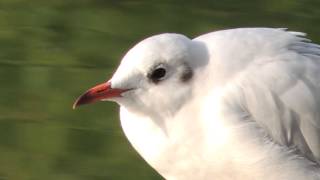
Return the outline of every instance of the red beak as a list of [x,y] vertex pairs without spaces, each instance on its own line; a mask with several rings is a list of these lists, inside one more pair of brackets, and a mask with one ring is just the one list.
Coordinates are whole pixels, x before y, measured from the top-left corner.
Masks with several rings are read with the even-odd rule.
[[119,89],[115,89],[111,88],[111,84],[108,80],[108,82],[97,85],[90,89],[78,98],[73,105],[73,109],[74,109],[78,106],[85,104],[93,103],[104,99],[109,99],[115,97],[121,97],[121,93],[122,93],[128,90]]

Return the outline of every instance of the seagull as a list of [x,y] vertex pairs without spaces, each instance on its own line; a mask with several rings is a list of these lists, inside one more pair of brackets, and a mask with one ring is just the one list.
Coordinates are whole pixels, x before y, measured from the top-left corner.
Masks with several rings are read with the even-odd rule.
[[305,37],[305,33],[295,32],[277,28],[238,28],[211,32],[192,39],[180,34],[166,33],[144,39],[127,52],[111,79],[90,89],[76,100],[74,107],[99,101],[114,101],[120,105],[120,120],[124,133],[132,145],[148,164],[166,179],[171,180],[281,180],[320,180],[320,45],[313,43]]

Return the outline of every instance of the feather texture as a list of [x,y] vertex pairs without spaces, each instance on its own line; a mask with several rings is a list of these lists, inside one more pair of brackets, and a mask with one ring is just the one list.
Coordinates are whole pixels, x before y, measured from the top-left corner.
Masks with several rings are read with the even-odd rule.
[[[111,81],[117,89],[138,84],[135,90],[124,94],[118,102],[121,106],[121,123],[125,133],[131,143],[148,163],[167,179],[175,180],[248,179],[320,179],[320,46],[305,38],[305,33],[288,31],[284,29],[262,28],[242,28],[208,33],[191,40],[182,35],[172,34],[163,34],[146,39],[129,51]],[[150,66],[160,63],[168,67],[168,78],[155,85],[146,82],[144,75]],[[193,70],[192,77],[186,82],[179,82],[186,66]]]

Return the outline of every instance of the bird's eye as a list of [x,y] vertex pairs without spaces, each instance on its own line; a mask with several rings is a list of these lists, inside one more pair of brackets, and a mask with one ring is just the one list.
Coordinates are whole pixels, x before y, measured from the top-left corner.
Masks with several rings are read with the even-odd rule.
[[149,75],[150,80],[151,80],[155,83],[156,83],[164,79],[166,75],[166,69],[163,67],[158,67],[154,69]]

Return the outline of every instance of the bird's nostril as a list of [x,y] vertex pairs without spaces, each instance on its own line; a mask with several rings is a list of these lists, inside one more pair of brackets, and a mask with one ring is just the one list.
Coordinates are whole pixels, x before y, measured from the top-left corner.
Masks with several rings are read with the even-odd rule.
[[103,91],[105,90],[100,89],[100,90],[95,91],[98,93],[104,92]]

